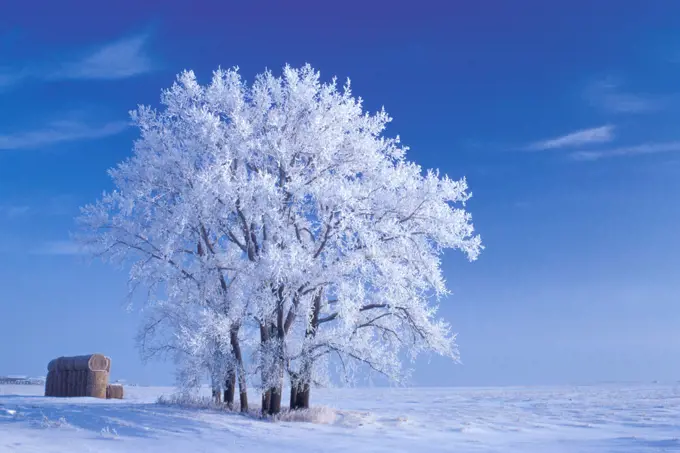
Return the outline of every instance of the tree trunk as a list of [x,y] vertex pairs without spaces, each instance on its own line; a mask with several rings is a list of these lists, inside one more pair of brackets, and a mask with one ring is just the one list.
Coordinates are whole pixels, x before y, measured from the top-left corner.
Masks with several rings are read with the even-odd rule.
[[311,387],[309,383],[301,384],[301,388],[297,389],[296,401],[296,405],[295,409],[309,409],[310,405],[310,397]]
[[283,294],[284,288],[281,284],[278,289],[278,303],[276,313],[276,325],[272,325],[272,335],[275,335],[278,341],[278,351],[277,358],[278,364],[274,370],[278,375],[277,377],[278,385],[271,389],[271,400],[269,410],[270,415],[278,414],[281,410],[282,394],[282,390],[284,377],[285,361],[285,340],[286,334],[284,324],[284,301]]
[[269,408],[269,414],[274,415],[280,413],[281,409],[282,395],[282,387],[276,387],[271,389],[271,400]]
[[245,373],[245,369],[241,366],[238,373],[239,375],[239,388],[240,410],[242,412],[248,412],[249,408],[247,390],[247,383]]
[[240,407],[241,412],[248,412],[247,384],[245,370],[238,334],[240,326],[237,325],[231,329],[230,336],[230,341],[236,364],[236,371],[238,374],[239,387]]
[[280,413],[281,409],[284,375],[283,352],[281,350],[279,358],[280,362],[275,370],[278,375],[277,378],[277,385],[271,388],[271,397],[269,409],[269,414],[272,415]]
[[290,408],[292,410],[305,409],[309,409],[310,395],[311,387],[309,383],[310,377],[306,369],[302,374],[302,378],[300,375],[296,375],[294,379],[291,379]]
[[271,400],[271,392],[272,391],[268,390],[262,394],[262,415],[268,414],[269,412]]
[[290,400],[289,406],[290,410],[294,410],[297,409],[297,382],[291,379]]
[[[229,407],[233,407],[233,403],[235,390],[235,373],[238,372],[239,385],[240,409],[243,413],[248,411],[247,387],[245,376],[245,370],[238,334],[240,328],[240,324],[236,324],[232,326],[230,333],[230,341],[236,365],[230,374],[225,392],[225,399],[227,399],[226,391],[230,392],[228,400]],[[207,248],[215,256],[215,251],[209,239],[209,235],[204,225],[201,223],[201,234]],[[226,296],[228,285],[222,273],[220,276],[220,287]],[[203,256],[205,253],[199,239],[197,252],[199,256]],[[252,260],[250,253],[251,248],[249,244],[249,256]]]
[[[301,372],[296,377],[295,382],[292,382],[291,393],[291,410],[304,409],[308,409],[310,405],[310,400],[312,373],[312,364],[308,353],[303,363]],[[315,296],[312,308],[312,315],[308,326],[305,333],[305,338],[311,338],[316,335],[319,325],[319,316],[321,308],[321,292],[318,292]]]
[[216,404],[220,404],[221,402],[221,393],[219,389],[217,389],[213,388],[212,392],[212,396],[214,401]]
[[229,370],[225,383],[224,400],[229,409],[233,409],[233,406],[235,394],[236,376],[234,370]]
[[220,404],[222,401],[221,387],[218,380],[213,376],[211,376],[212,397],[215,404]]
[[[277,359],[278,363],[274,365],[273,373],[276,373],[276,385],[270,388],[271,396],[269,410],[269,414],[272,415],[280,413],[281,409],[283,384],[284,378],[284,352],[283,337],[279,337],[279,347]],[[282,330],[274,331],[275,335],[280,335]]]
[[[262,397],[261,412],[263,416],[269,413],[271,402],[271,391],[269,389],[263,392]],[[270,334],[269,329],[264,322],[260,322],[261,345],[263,345],[268,342],[270,338]],[[266,370],[264,366],[262,366],[262,371],[261,369],[263,385],[265,381]]]

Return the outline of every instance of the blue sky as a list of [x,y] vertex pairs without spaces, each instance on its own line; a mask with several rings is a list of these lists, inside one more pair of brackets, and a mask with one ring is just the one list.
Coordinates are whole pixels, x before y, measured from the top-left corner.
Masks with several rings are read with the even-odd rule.
[[436,359],[420,362],[413,383],[420,385],[490,385],[547,384],[680,379],[680,280],[677,276],[680,265],[680,133],[677,128],[680,110],[680,30],[677,25],[680,4],[662,1],[489,2],[417,2],[418,9],[408,8],[406,2],[349,1],[325,9],[312,2],[217,2],[195,2],[193,7],[120,2],[106,6],[80,2],[12,2],[0,18],[0,373],[40,374],[53,356],[100,351],[113,356],[113,376],[143,383],[172,383],[170,364],[141,364],[133,340],[140,314],[126,312],[126,273],[80,257],[69,240],[78,208],[112,187],[105,171],[130,154],[135,131],[127,126],[127,112],[138,104],[157,105],[160,93],[181,69],[192,69],[205,81],[216,67],[238,66],[248,80],[263,69],[310,63],[327,79],[351,77],[354,91],[372,111],[384,105],[394,119],[387,133],[398,134],[411,148],[409,158],[455,177],[467,176],[474,195],[469,207],[487,248],[477,263],[469,263],[455,253],[444,257],[445,275],[455,294],[442,305],[442,313],[458,331],[463,365]]

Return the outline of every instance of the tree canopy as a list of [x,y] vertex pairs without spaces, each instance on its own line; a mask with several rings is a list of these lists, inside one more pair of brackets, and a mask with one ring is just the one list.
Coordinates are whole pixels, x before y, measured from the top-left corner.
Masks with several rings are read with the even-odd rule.
[[362,366],[398,381],[405,374],[401,357],[430,352],[457,359],[457,348],[449,324],[437,315],[438,302],[448,294],[441,267],[442,251],[457,248],[474,261],[483,247],[464,205],[470,196],[465,180],[453,180],[408,161],[401,140],[383,135],[390,118],[384,110],[371,114],[364,111],[361,99],[353,96],[349,84],[323,83],[318,72],[307,65],[298,69],[285,66],[281,77],[265,71],[247,85],[236,69],[216,70],[209,84],[200,85],[192,71],[181,73],[171,88],[162,92],[160,111],[142,105],[131,115],[140,133],[131,157],[110,171],[116,188],[82,210],[80,239],[95,254],[130,267],[130,284],[147,288],[149,320],[140,337],[147,346],[173,352],[186,383],[196,381],[197,372],[239,376],[242,398],[248,381],[256,375],[272,412],[280,409],[281,387],[287,375],[296,394],[309,396],[309,386],[328,382],[330,364],[337,363],[346,378]]

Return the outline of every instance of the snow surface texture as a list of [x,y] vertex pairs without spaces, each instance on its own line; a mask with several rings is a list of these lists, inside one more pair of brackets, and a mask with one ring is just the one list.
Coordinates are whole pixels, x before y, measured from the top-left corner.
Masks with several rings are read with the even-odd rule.
[[174,389],[157,387],[126,387],[126,400],[100,400],[88,398],[45,398],[39,386],[0,386],[0,452],[99,452],[156,452],[171,453],[243,451],[254,452],[464,452],[543,453],[618,452],[623,453],[680,451],[680,386],[657,385],[635,386],[608,385],[602,386],[526,388],[388,389],[339,389],[315,391],[313,404],[338,409],[328,424],[262,421],[227,412],[173,407],[156,404],[158,396],[171,394]]

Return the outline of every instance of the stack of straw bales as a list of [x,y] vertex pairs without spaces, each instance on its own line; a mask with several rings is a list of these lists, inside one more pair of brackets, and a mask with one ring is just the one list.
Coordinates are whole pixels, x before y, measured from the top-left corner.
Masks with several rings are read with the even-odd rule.
[[106,398],[109,399],[123,399],[124,393],[123,386],[119,384],[109,384],[106,389]]
[[48,373],[45,386],[45,396],[68,397],[75,397],[86,396],[106,399],[111,360],[100,353],[82,356],[70,357],[60,357],[49,362],[48,367]]

